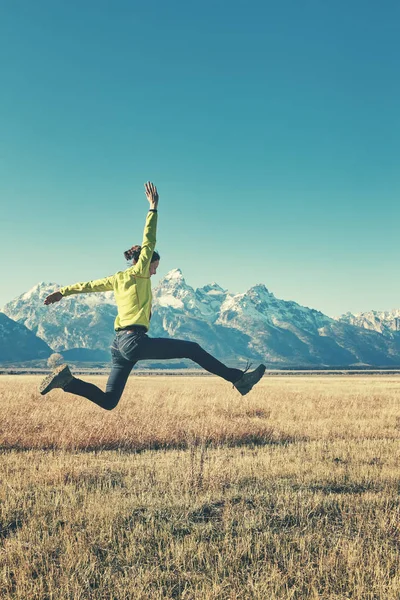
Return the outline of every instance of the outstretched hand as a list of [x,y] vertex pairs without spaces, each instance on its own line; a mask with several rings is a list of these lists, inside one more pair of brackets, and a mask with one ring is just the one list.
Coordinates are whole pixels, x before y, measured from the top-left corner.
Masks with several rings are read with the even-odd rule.
[[157,209],[158,203],[159,198],[158,193],[156,186],[152,183],[148,182],[144,184],[146,196],[150,204],[151,209],[152,208]]
[[44,303],[46,305],[52,304],[59,301],[63,298],[63,296],[60,291],[55,291],[57,292],[54,292],[45,298]]

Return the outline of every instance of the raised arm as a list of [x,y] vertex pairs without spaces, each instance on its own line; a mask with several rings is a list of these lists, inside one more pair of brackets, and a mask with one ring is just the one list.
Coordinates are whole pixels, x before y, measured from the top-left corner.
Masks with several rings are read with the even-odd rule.
[[138,261],[132,268],[132,272],[138,274],[147,275],[149,271],[152,256],[155,249],[156,242],[157,214],[158,204],[159,198],[156,186],[153,183],[149,182],[145,184],[145,193],[150,205],[149,212],[146,219],[143,238],[140,255]]
[[94,280],[87,282],[76,283],[72,285],[63,287],[59,290],[49,295],[44,301],[45,305],[51,304],[60,301],[62,297],[77,294],[109,291],[113,290],[114,275],[102,279]]

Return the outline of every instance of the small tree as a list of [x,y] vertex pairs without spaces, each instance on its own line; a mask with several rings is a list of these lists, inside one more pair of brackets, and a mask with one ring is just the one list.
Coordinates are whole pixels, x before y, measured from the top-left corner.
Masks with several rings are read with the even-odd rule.
[[48,358],[47,362],[48,368],[49,366],[52,370],[63,362],[63,356],[59,353],[54,353]]

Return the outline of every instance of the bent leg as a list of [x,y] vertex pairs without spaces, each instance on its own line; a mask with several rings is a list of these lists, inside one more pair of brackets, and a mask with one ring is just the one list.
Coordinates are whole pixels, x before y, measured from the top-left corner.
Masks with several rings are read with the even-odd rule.
[[170,338],[150,338],[146,335],[141,341],[137,350],[135,358],[138,360],[155,359],[162,360],[166,359],[183,358],[191,359],[209,372],[219,376],[232,383],[236,382],[243,374],[241,370],[228,367],[208,353],[197,343],[183,340],[178,340]]
[[124,359],[115,349],[112,349],[112,369],[107,382],[106,393],[95,385],[76,378],[74,378],[70,384],[63,389],[66,391],[84,397],[106,410],[111,410],[116,407],[121,397],[130,373],[135,363]]

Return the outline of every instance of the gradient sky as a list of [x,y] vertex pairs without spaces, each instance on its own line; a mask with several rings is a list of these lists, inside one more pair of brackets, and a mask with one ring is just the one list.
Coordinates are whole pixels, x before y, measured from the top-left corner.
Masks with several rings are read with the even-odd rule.
[[154,284],[171,269],[180,267],[188,283],[195,288],[214,281],[233,292],[243,292],[256,283],[264,283],[277,297],[293,300],[330,314],[400,307],[400,276],[398,264],[400,170],[400,38],[398,32],[400,4],[395,2],[297,0],[276,2],[204,0],[200,2],[174,1],[2,0],[0,8],[0,130],[1,272],[0,306],[43,280],[66,284],[103,277],[126,267],[122,252],[141,240],[148,204],[142,188],[145,180],[154,180],[160,191],[158,249],[162,258]]

